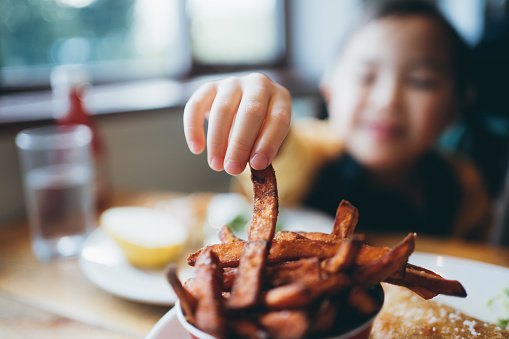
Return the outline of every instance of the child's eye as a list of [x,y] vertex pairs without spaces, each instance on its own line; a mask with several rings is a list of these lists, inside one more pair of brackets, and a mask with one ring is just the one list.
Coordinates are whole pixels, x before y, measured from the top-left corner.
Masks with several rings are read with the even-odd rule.
[[433,90],[437,88],[439,84],[437,80],[432,78],[414,77],[410,77],[408,80],[408,84],[412,87],[419,90]]
[[356,79],[359,84],[366,86],[373,84],[376,79],[376,74],[371,72],[363,72],[365,73],[360,73],[357,75],[357,79]]

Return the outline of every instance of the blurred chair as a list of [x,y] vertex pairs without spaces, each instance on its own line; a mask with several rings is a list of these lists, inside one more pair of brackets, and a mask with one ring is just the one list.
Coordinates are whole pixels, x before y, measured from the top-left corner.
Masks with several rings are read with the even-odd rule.
[[490,242],[497,244],[505,245],[509,245],[509,166],[505,177],[505,181],[502,192],[496,202],[495,207],[494,223],[492,231],[489,238]]

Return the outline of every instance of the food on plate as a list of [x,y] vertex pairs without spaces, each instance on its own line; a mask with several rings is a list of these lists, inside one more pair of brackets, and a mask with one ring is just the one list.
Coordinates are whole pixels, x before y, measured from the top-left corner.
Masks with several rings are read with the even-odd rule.
[[385,302],[380,314],[376,317],[371,335],[372,339],[401,338],[509,338],[509,332],[497,326],[468,316],[448,306],[420,298],[405,288],[384,284]]
[[364,243],[364,236],[353,234],[358,220],[358,210],[347,201],[340,202],[331,233],[276,231],[278,204],[276,180],[274,170],[270,166],[264,171],[251,170],[254,189],[254,206],[252,219],[248,227],[247,240],[238,239],[226,226],[220,232],[221,243],[204,247],[188,256],[188,263],[196,268],[196,276],[186,281],[183,288],[173,266],[167,271],[168,279],[180,299],[186,322],[216,337],[289,338],[336,336],[365,325],[361,331],[365,336],[369,334],[369,325],[382,307],[384,295],[380,285],[383,281],[403,286],[428,299],[440,294],[466,297],[466,291],[458,281],[445,279],[431,271],[408,263],[408,259],[415,246],[416,234],[410,233],[398,244],[392,248],[370,246]]
[[184,248],[188,233],[187,228],[183,225],[168,212],[163,210],[145,207],[114,207],[103,212],[100,218],[100,224],[109,236],[119,245],[129,262],[134,266],[146,268],[154,268],[161,267],[178,258]]
[[487,305],[491,312],[496,315],[497,321],[497,325],[502,328],[509,330],[509,287],[507,287],[496,295],[491,298],[487,301]]

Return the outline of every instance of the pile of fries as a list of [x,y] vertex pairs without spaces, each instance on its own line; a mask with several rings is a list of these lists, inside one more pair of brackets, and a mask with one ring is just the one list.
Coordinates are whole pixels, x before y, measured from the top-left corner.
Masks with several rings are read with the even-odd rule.
[[175,266],[169,268],[167,274],[170,283],[178,296],[187,321],[203,331],[218,338],[233,337],[262,338],[294,338],[328,336],[353,328],[372,317],[379,311],[383,302],[383,294],[379,282],[385,282],[406,287],[426,299],[442,294],[466,297],[465,289],[458,281],[445,279],[435,273],[407,262],[414,248],[416,234],[410,232],[395,248],[375,247],[364,244],[363,236],[353,234],[358,220],[358,210],[344,199],[338,207],[332,233],[282,231],[274,234],[278,211],[278,198],[275,174],[271,165],[265,171],[251,170],[254,189],[254,211],[249,227],[247,240],[238,239],[225,225],[220,232],[221,244],[207,246],[188,256],[188,263],[195,268],[195,277],[187,280],[183,286],[178,278]]

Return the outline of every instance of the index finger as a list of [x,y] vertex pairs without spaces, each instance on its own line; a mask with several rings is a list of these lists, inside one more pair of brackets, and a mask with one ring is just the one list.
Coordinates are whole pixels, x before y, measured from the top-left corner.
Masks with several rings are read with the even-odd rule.
[[210,111],[214,99],[217,91],[216,85],[209,82],[208,84],[201,86],[190,98],[186,104],[183,116],[184,132],[187,144],[190,150],[195,154],[199,154],[204,150],[205,144],[205,139],[204,124],[205,114]]

